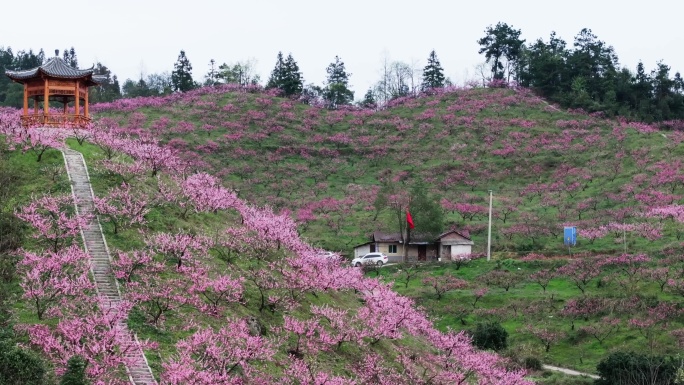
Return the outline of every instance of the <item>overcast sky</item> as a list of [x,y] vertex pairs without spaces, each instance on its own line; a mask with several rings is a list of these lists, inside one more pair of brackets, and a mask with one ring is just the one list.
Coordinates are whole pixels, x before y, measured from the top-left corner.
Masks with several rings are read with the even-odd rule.
[[546,40],[553,30],[571,46],[575,35],[583,28],[590,28],[599,39],[614,47],[621,65],[633,70],[641,59],[649,72],[660,59],[672,68],[671,74],[684,70],[684,34],[680,30],[684,2],[655,0],[647,1],[626,1],[583,0],[567,1],[517,0],[458,1],[350,0],[341,1],[307,0],[178,1],[140,0],[93,1],[82,0],[33,1],[3,1],[0,19],[0,46],[12,47],[13,51],[43,48],[47,56],[54,56],[54,50],[75,47],[80,66],[87,67],[98,61],[109,67],[122,83],[127,78],[138,79],[143,74],[171,71],[181,49],[185,51],[192,65],[195,81],[202,81],[212,58],[219,64],[254,59],[263,84],[274,66],[277,52],[291,53],[299,65],[306,82],[321,85],[325,79],[327,66],[339,54],[351,75],[350,82],[356,98],[360,99],[368,88],[380,79],[380,68],[385,57],[415,65],[422,69],[431,50],[435,49],[447,76],[457,84],[476,77],[475,65],[484,61],[476,41],[483,36],[486,27],[502,21],[522,31],[521,37],[529,43],[539,38]]

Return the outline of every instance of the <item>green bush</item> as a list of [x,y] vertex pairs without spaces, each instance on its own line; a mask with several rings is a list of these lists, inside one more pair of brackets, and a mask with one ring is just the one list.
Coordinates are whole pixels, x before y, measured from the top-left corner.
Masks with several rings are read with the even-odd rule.
[[67,363],[67,367],[66,371],[62,377],[59,385],[87,385],[90,383],[86,378],[85,371],[86,367],[86,363],[81,356],[72,356]]
[[47,371],[44,362],[34,353],[28,350],[18,347],[10,338],[6,340],[0,340],[0,385],[45,385],[47,382]]
[[486,322],[484,323],[479,323],[473,333],[473,344],[479,348],[485,350],[490,350],[499,351],[504,349],[508,346],[507,344],[508,332],[497,322]]
[[674,385],[678,366],[676,362],[672,357],[654,356],[650,356],[632,352],[614,352],[598,363],[597,368],[598,375],[602,378],[595,381],[595,385],[635,384],[636,385],[646,384],[651,385]]
[[529,370],[538,371],[542,369],[542,363],[539,358],[535,357],[529,356],[524,358],[523,363],[525,369]]

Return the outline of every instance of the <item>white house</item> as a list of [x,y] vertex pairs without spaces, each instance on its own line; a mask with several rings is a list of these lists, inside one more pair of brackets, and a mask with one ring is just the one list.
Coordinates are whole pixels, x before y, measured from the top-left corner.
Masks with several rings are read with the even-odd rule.
[[[413,235],[408,246],[408,257],[413,260],[423,261],[450,260],[454,259],[463,254],[471,254],[474,243],[469,237],[455,230],[451,230],[442,234],[436,239],[429,239],[420,235]],[[404,245],[400,233],[390,233],[374,232],[368,242],[355,246],[354,251],[354,257],[359,257],[371,252],[382,252],[386,254],[389,262],[402,262],[404,254]]]

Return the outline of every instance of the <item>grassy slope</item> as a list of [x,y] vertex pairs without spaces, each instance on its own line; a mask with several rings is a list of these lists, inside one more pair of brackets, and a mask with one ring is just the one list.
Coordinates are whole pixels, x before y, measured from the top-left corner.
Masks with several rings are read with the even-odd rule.
[[[295,210],[326,197],[353,197],[338,210],[316,210],[317,219],[302,225],[302,235],[313,243],[349,253],[351,245],[362,242],[369,231],[395,228],[390,211],[381,211],[377,221],[372,221],[374,193],[383,180],[404,187],[419,179],[426,181],[432,192],[455,202],[468,201],[485,207],[487,189],[495,189],[498,210],[509,203],[517,208],[506,221],[495,221],[495,248],[501,261],[507,251],[534,251],[563,253],[556,234],[534,238],[518,235],[507,238],[503,230],[518,223],[542,223],[538,230],[559,228],[558,212],[573,211],[564,207],[591,198],[598,200],[597,208],[583,213],[583,218],[595,219],[597,224],[617,219],[616,208],[639,205],[630,194],[632,201],[621,202],[610,197],[622,194],[622,186],[660,160],[682,154],[676,141],[657,134],[642,134],[626,128],[624,141],[613,133],[614,122],[555,110],[538,99],[504,90],[472,90],[413,100],[387,110],[361,116],[315,109],[258,94],[235,94],[213,95],[155,108],[143,108],[134,112],[100,112],[99,117],[112,117],[123,125],[160,127],[159,132],[169,141],[177,137],[176,145],[197,154],[247,201]],[[545,355],[530,336],[518,332],[525,317],[509,317],[503,322],[519,355],[536,355],[548,362],[590,371],[604,353],[616,348],[638,348],[644,341],[627,328],[600,346],[588,339],[570,336]],[[439,328],[462,328],[445,304],[469,301],[471,290],[453,292],[437,302],[416,279],[403,293],[413,297],[433,315]],[[212,229],[235,220],[231,215],[194,215],[182,221],[172,209],[156,209],[148,217],[152,231],[205,228]],[[165,329],[150,328],[135,313],[131,322],[141,336],[161,342],[160,355],[171,354],[173,343],[187,333],[179,330],[183,313],[170,318]],[[513,298],[542,299],[545,295],[529,282],[506,293],[495,288],[482,301],[481,308],[502,307]],[[677,244],[675,224],[666,222],[663,238],[654,242],[629,234],[629,250],[657,253],[667,245]],[[425,266],[426,274],[452,273],[472,281],[493,267],[479,262],[454,273],[451,267]],[[468,221],[449,211],[446,218],[452,224],[470,229],[480,249],[484,242],[484,215]],[[141,240],[134,229],[116,236],[105,226],[109,244],[122,250],[141,246]],[[578,293],[566,281],[556,279],[549,288],[558,306]],[[621,248],[610,238],[580,244],[576,250],[610,252]],[[566,184],[545,194],[520,196],[530,183],[550,183],[565,180]],[[503,148],[514,131],[530,136],[517,141],[518,150],[505,156],[491,155],[491,149]],[[539,143],[560,143],[564,121],[576,121],[571,145],[545,148]],[[103,173],[92,171],[96,194],[102,194],[119,181]],[[96,146],[71,144],[93,165],[101,156]],[[336,303],[353,308],[353,299],[320,297],[305,297],[305,303]],[[638,167],[631,154],[636,150],[645,151],[652,159]],[[648,285],[642,296],[670,300]],[[505,262],[526,272],[536,269],[533,263]],[[583,181],[580,190],[568,192],[562,188],[577,179]],[[20,303],[18,315],[22,322],[35,322]],[[195,132],[176,132],[180,122],[192,123]],[[232,308],[233,316],[256,314],[254,309]],[[608,296],[620,295],[615,287],[595,289]],[[559,320],[553,327],[565,330],[568,322]],[[469,315],[467,329],[480,318]],[[355,351],[342,351],[342,356],[353,359]],[[627,154],[615,163],[615,154],[623,150]],[[672,350],[672,342],[663,341],[665,351]],[[533,154],[523,148],[528,145],[540,151]],[[664,192],[670,192],[670,186],[655,186]],[[650,187],[648,178],[637,189]],[[159,358],[153,358],[153,365],[159,370]],[[278,323],[264,314],[266,323]],[[36,185],[31,191],[45,190]],[[163,126],[160,118],[169,119]],[[590,175],[581,180],[577,175]]]
[[[678,197],[682,190],[681,184],[658,185],[654,179],[656,163],[682,155],[679,133],[644,133],[616,122],[556,109],[533,96],[508,90],[471,90],[406,101],[386,110],[363,115],[319,110],[258,94],[209,95],[197,100],[156,108],[142,108],[132,115],[109,111],[100,115],[116,119],[121,125],[155,127],[163,116],[168,121],[162,135],[184,150],[198,155],[246,200],[296,211],[324,197],[351,198],[340,210],[317,211],[317,220],[302,224],[302,234],[313,243],[347,253],[371,231],[397,228],[388,210],[383,210],[374,222],[373,195],[385,181],[401,188],[419,180],[425,181],[433,194],[455,202],[470,202],[486,208],[487,189],[495,190],[495,214],[508,206],[515,207],[505,222],[500,217],[494,224],[495,258],[502,260],[512,252],[567,253],[561,244],[559,231],[564,224],[577,224],[581,229],[611,222],[637,222],[645,220],[622,215],[620,209],[644,210],[649,206],[634,196],[652,189]],[[571,332],[546,354],[531,335],[520,332],[527,318],[515,316],[503,320],[517,354],[538,356],[547,362],[592,372],[602,356],[614,349],[640,349],[645,341],[636,331],[622,326],[619,333],[601,343]],[[567,280],[555,279],[545,294],[530,281],[507,292],[494,288],[479,305],[484,309],[502,308],[513,300],[539,301],[552,295],[557,312],[566,300],[580,295]],[[437,302],[416,279],[407,289],[398,289],[429,309],[440,328],[464,328],[446,304],[470,302],[471,290],[453,292]],[[661,239],[649,240],[636,234],[627,233],[628,251],[659,255],[664,248],[678,247],[679,225],[666,221]],[[484,214],[470,220],[447,211],[448,224],[469,229],[480,251],[486,239]],[[573,252],[614,253],[621,251],[620,233],[590,242],[582,239]],[[454,273],[472,282],[493,267],[480,262]],[[650,301],[677,300],[649,283],[639,294]],[[595,294],[615,298],[624,295],[617,286],[590,289]],[[506,229],[525,224],[535,225],[530,233],[506,236]],[[661,352],[673,353],[674,345],[665,332],[658,337]],[[569,322],[549,313],[550,327],[565,332]],[[539,267],[532,263],[507,262],[527,273]],[[545,186],[541,194],[526,194],[525,189],[534,184]],[[489,316],[468,315],[466,329]],[[195,132],[176,132],[180,122],[192,124]],[[442,274],[451,267],[432,267],[424,274]],[[491,152],[510,145],[514,150],[497,156]],[[579,211],[577,204],[589,201],[591,209]],[[681,319],[670,328],[682,327]],[[633,191],[624,187],[633,183]]]
[[[495,216],[500,216],[504,207],[514,207],[505,222],[500,218],[494,224],[494,251],[563,253],[560,232],[565,224],[579,225],[580,230],[611,222],[641,222],[629,215],[625,220],[621,208],[647,209],[647,205],[635,199],[637,193],[653,188],[659,192],[681,194],[682,186],[654,185],[652,168],[657,162],[681,155],[679,134],[666,139],[658,133],[643,134],[631,128],[614,129],[616,122],[556,110],[530,95],[507,90],[471,90],[412,100],[386,110],[368,114],[325,111],[258,94],[245,93],[213,95],[156,108],[142,108],[134,112],[103,111],[99,116],[115,118],[123,127],[162,127],[159,132],[180,150],[199,155],[204,162],[249,201],[294,211],[330,196],[343,201],[336,209],[315,208],[316,219],[302,224],[302,236],[326,248],[349,253],[353,245],[364,242],[368,234],[375,230],[397,231],[397,224],[389,209],[383,209],[375,221],[374,196],[383,183],[401,191],[417,181],[423,181],[436,199],[445,198],[452,202],[469,202],[487,211],[487,189],[495,190]],[[446,211],[447,225],[470,230],[478,250],[484,250],[486,217],[483,212],[468,220],[451,211]],[[627,234],[629,250],[652,252],[677,241],[678,228],[665,222],[664,237],[654,242],[636,234]],[[591,242],[581,240],[575,251],[614,252],[621,248],[611,236]],[[531,186],[542,186],[539,194],[525,192]],[[496,156],[493,151],[507,148],[512,150]],[[577,210],[579,203],[586,203],[592,208]],[[637,166],[637,157],[647,159]],[[624,188],[633,182],[633,192]],[[530,226],[527,233],[520,226]]]
[[[500,322],[509,333],[509,348],[506,353],[519,358],[536,357],[545,363],[587,372],[595,372],[596,364],[607,354],[615,350],[650,352],[646,338],[636,329],[628,327],[627,320],[645,315],[644,310],[635,310],[627,315],[618,311],[609,315],[622,319],[620,327],[604,341],[599,342],[591,336],[581,331],[582,327],[597,323],[602,316],[595,316],[575,321],[575,330],[571,329],[571,320],[560,313],[568,299],[579,298],[583,295],[570,281],[562,278],[553,279],[544,293],[539,285],[524,278],[534,271],[559,265],[562,261],[542,262],[527,262],[511,260],[503,260],[498,263],[489,263],[484,260],[477,260],[457,270],[454,265],[430,264],[419,267],[417,276],[409,281],[408,287],[404,286],[402,266],[390,266],[381,270],[380,274],[384,279],[395,283],[394,287],[400,293],[411,297],[431,315],[439,329],[472,330],[478,322],[489,321]],[[643,283],[633,292],[626,292],[615,283],[599,285],[599,277],[590,282],[586,296],[599,296],[614,300],[642,301],[651,305],[659,302],[680,303],[681,297],[661,290],[655,283]],[[479,277],[495,269],[509,270],[521,275],[524,279],[508,291],[491,285],[489,292],[473,306],[475,288],[486,286]],[[684,320],[681,316],[674,316],[666,327],[655,330],[653,353],[674,355],[680,351],[676,341],[669,335],[669,331],[683,328]],[[469,289],[451,291],[438,300],[433,289],[423,284],[421,279],[430,276],[452,275],[464,279],[470,283]],[[526,325],[542,326],[564,334],[558,342],[553,343],[549,352],[545,352],[541,342],[525,330]],[[458,315],[465,310],[464,325]],[[542,311],[536,309],[544,304]],[[606,277],[610,270],[601,275]]]
[[[129,317],[129,326],[143,340],[149,340],[159,344],[159,348],[146,352],[150,364],[157,377],[162,371],[162,361],[174,356],[176,343],[181,339],[187,337],[197,330],[196,325],[222,327],[226,318],[233,319],[256,318],[263,329],[266,336],[273,337],[277,335],[276,329],[283,326],[283,316],[287,315],[300,319],[311,319],[310,307],[325,305],[347,310],[352,312],[359,307],[359,297],[348,291],[323,291],[296,293],[298,306],[293,310],[286,310],[279,306],[272,310],[258,311],[259,297],[256,288],[248,281],[244,283],[245,291],[242,303],[233,303],[224,310],[221,316],[211,317],[201,313],[191,306],[183,306],[166,313],[163,321],[153,326],[144,312],[135,307]],[[211,236],[219,234],[222,229],[241,226],[239,216],[231,211],[215,213],[191,213],[184,217],[180,216],[178,207],[155,206],[146,217],[147,223],[144,227],[148,234],[162,232],[175,233],[180,231]],[[366,347],[361,347],[348,343],[323,355],[313,357],[318,369],[340,374],[349,374],[349,367],[355,365],[369,350],[388,358],[392,357],[397,346],[409,346],[412,351],[420,352],[424,347],[409,338],[395,341],[384,340]],[[240,255],[228,260],[213,253],[202,258],[203,262],[212,267],[213,273],[240,276],[249,268],[268,269],[267,263],[283,257],[286,252],[271,250],[263,261],[256,261],[253,255]],[[97,166],[104,157],[97,147],[88,143],[80,145],[73,140],[68,140],[70,147],[83,153],[89,167],[95,194],[101,196],[120,182],[120,178]],[[103,228],[109,247],[115,252],[144,248],[144,242],[138,228],[125,229],[114,235],[112,224],[103,223]],[[147,175],[134,181],[135,188],[149,190],[153,195],[157,179],[151,176]],[[294,344],[293,340],[284,339],[275,359],[285,360],[287,355],[286,348]],[[38,322],[31,318],[31,308],[22,308],[21,313],[27,315],[26,323]],[[266,372],[277,376],[283,367],[269,367]],[[179,277],[170,269],[164,278],[171,279]],[[284,295],[272,289],[269,295]],[[281,279],[276,271],[272,271],[275,280]]]

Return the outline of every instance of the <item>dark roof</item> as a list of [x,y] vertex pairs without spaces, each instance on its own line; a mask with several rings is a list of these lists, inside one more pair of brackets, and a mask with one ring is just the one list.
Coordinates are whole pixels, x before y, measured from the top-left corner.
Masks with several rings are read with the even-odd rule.
[[[395,242],[402,243],[402,238],[400,233],[385,233],[377,231],[372,234],[372,240],[378,242]],[[432,238],[424,234],[412,233],[411,235],[410,244],[417,243],[433,243],[434,241]]]
[[92,77],[92,81],[95,83],[99,84],[106,83],[107,81],[107,76],[105,75],[93,75]]
[[94,68],[83,70],[71,67],[62,59],[58,57],[53,57],[40,66],[29,70],[17,71],[6,71],[6,75],[13,80],[18,81],[26,80],[37,77],[43,74],[51,77],[69,79],[92,78],[93,83],[97,84],[104,80],[99,76],[93,76]]
[[473,240],[468,236],[467,236],[460,232],[456,230],[450,230],[443,233],[438,236],[438,239],[440,239],[445,236],[452,233],[455,233],[464,238],[468,240]]
[[402,238],[400,233],[385,233],[377,231],[375,231],[372,235],[372,240],[378,242],[401,242]]
[[[469,241],[471,240],[471,238],[456,230],[450,230],[441,234],[435,239],[427,235],[423,234],[416,233],[412,233],[410,243],[432,243],[440,240],[445,236],[452,233],[455,233]],[[387,233],[376,231],[371,235],[371,240],[377,242],[402,242],[402,238],[400,233]]]

